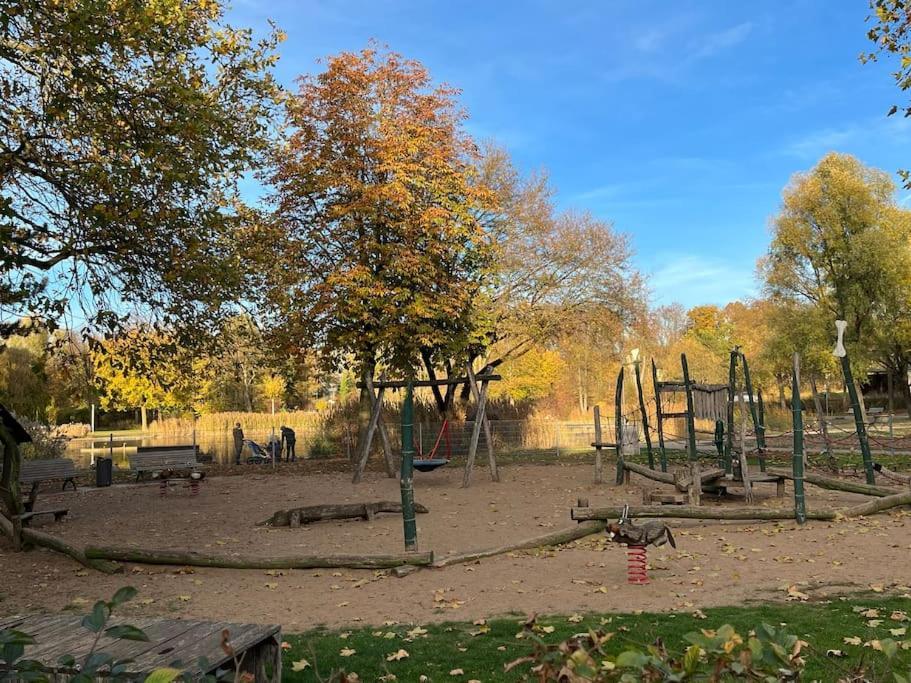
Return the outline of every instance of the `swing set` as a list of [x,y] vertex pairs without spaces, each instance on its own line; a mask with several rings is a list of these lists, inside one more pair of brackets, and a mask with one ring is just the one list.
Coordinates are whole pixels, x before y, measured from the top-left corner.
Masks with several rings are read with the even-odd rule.
[[[491,480],[500,481],[493,448],[492,432],[486,410],[489,383],[501,379],[498,374],[476,374],[469,365],[465,376],[440,379],[414,380],[410,382],[403,380],[387,380],[382,375],[377,381],[368,376],[358,387],[367,389],[371,400],[371,413],[364,439],[360,444],[356,456],[353,483],[358,483],[363,475],[376,432],[379,432],[383,450],[387,475],[391,478],[395,476],[395,464],[389,437],[381,413],[383,398],[386,390],[396,390],[410,387],[417,388],[467,385],[477,405],[477,409],[468,448],[462,486],[469,487],[478,447],[481,428],[485,431]],[[420,472],[429,472],[449,464],[452,458],[452,440],[449,419],[444,419],[433,446],[429,451],[424,452],[421,443],[413,457],[413,468]],[[413,439],[410,450],[414,452]],[[403,441],[403,450],[407,447]]]

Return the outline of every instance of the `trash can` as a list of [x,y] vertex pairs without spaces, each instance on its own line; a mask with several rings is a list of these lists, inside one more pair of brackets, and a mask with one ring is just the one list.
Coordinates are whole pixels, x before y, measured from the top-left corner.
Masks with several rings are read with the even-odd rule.
[[111,486],[112,484],[113,462],[111,458],[107,457],[101,457],[96,460],[96,487],[102,487]]

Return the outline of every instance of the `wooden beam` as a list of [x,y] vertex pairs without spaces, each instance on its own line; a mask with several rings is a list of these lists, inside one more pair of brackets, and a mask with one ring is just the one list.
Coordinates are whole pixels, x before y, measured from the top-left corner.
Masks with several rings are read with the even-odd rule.
[[[794,521],[794,512],[790,509],[776,509],[752,507],[734,507],[730,508],[697,506],[630,506],[629,513],[632,518],[666,518],[720,520],[783,520]],[[619,519],[623,511],[623,505],[598,508],[575,507],[571,509],[571,518],[578,521]],[[824,510],[807,511],[807,519],[830,521],[836,519],[840,513],[834,510]]]
[[569,528],[496,547],[480,550],[450,555],[434,562],[432,567],[443,567],[455,564],[470,562],[518,550],[558,545],[582,538],[586,536],[604,531],[606,524],[598,520],[591,520]]
[[[899,493],[899,491],[889,488],[861,483],[840,478],[831,477],[811,472],[805,472],[803,477],[805,482],[823,488],[844,491],[879,497],[886,497]],[[783,477],[791,480],[795,479],[793,473],[783,469],[769,468],[768,473]]]
[[595,441],[592,445],[595,449],[595,484],[603,484],[603,465],[602,448],[605,446],[602,443],[602,430],[600,410],[600,406],[594,405],[593,410]]
[[352,479],[352,483],[356,484],[360,482],[366,467],[375,430],[379,421],[382,404],[382,400],[385,389],[382,385],[379,389],[377,398],[373,405],[370,418],[364,439],[364,443],[360,444],[356,467]]
[[[491,425],[485,409],[483,420],[483,427],[485,431],[485,438],[487,443],[488,457],[491,480],[495,482],[500,482],[498,468],[495,457]],[[471,393],[474,400],[480,404],[480,390],[478,389],[477,378],[470,363],[467,366],[467,375],[469,379]]]
[[93,547],[86,548],[85,555],[91,559],[100,559],[143,564],[209,567],[243,569],[290,569],[335,568],[375,569],[407,565],[427,566],[433,562],[433,552],[408,552],[391,554],[361,555],[340,555],[312,556],[304,555],[275,557],[261,556],[245,557],[213,555],[189,551],[179,551],[167,549],[149,550],[127,547]]
[[481,428],[485,413],[489,382],[483,379],[479,395],[478,405],[472,432],[464,471],[462,487],[467,489],[470,485],[470,481],[475,459]]

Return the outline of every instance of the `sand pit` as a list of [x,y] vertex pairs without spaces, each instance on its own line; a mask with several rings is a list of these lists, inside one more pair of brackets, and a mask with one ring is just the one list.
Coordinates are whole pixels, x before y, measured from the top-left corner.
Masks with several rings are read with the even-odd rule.
[[[126,565],[123,575],[107,576],[86,570],[66,557],[43,550],[14,554],[4,540],[0,546],[0,614],[85,608],[93,600],[108,597],[121,585],[134,585],[141,594],[128,608],[129,613],[279,623],[288,631],[327,626],[474,619],[509,613],[632,610],[691,610],[705,606],[787,598],[786,587],[802,582],[800,591],[814,595],[911,584],[905,565],[911,542],[911,511],[897,510],[868,519],[807,523],[673,523],[679,548],[650,550],[651,583],[645,587],[625,584],[625,552],[598,535],[555,549],[520,551],[464,565],[422,570],[403,578],[368,570],[233,570]],[[35,524],[77,545],[129,545],[243,555],[387,553],[403,550],[401,516],[384,514],[372,520],[322,522],[299,528],[256,527],[278,509],[307,505],[397,499],[398,482],[373,471],[356,487],[345,473],[254,473],[208,478],[197,498],[180,486],[160,498],[157,484],[41,494],[38,508],[65,505],[71,509],[65,522]],[[416,478],[416,499],[431,510],[417,519],[420,548],[441,555],[503,544],[572,525],[568,511],[580,496],[588,498],[593,506],[641,502],[643,480],[634,476],[630,487],[593,486],[590,465],[515,465],[503,468],[499,485],[490,482],[482,468],[469,489],[460,489],[461,470],[451,466]],[[841,507],[864,501],[864,496],[808,488],[808,507]],[[775,499],[774,485],[757,488],[757,505],[790,508],[791,498]],[[704,505],[743,505],[736,497],[717,503],[706,497]]]

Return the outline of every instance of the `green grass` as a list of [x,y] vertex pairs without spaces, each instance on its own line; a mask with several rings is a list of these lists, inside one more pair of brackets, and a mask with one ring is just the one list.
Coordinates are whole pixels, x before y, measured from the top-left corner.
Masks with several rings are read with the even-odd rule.
[[[778,603],[704,610],[705,619],[686,613],[587,615],[578,623],[569,622],[566,616],[539,618],[538,623],[555,629],[543,637],[552,644],[593,627],[615,633],[610,652],[614,654],[631,647],[642,647],[660,637],[671,652],[683,651],[683,636],[688,632],[731,624],[743,636],[761,622],[783,627],[810,644],[805,652],[807,665],[803,680],[837,681],[850,667],[862,661],[868,668],[868,680],[885,680],[885,657],[868,646],[845,644],[843,638],[858,636],[865,642],[890,638],[900,642],[911,636],[891,636],[889,629],[907,627],[911,635],[911,624],[890,619],[892,612],[899,611],[911,614],[911,599],[874,595],[870,597],[836,600],[823,603]],[[426,635],[407,635],[414,625],[395,624],[344,631],[320,630],[285,636],[292,649],[285,652],[283,681],[327,681],[333,671],[357,672],[363,681],[375,681],[386,674],[394,674],[398,681],[418,681],[423,673],[432,681],[519,681],[528,671],[528,664],[504,674],[504,664],[530,653],[533,647],[527,639],[517,639],[524,617],[493,619],[484,627],[465,622],[425,625]],[[896,658],[896,671],[907,673],[911,666],[911,650],[900,650]],[[878,609],[882,623],[874,626],[854,608]],[[292,663],[305,658],[313,666],[293,673]],[[386,657],[403,648],[410,656],[388,663]],[[826,657],[826,650],[842,650],[844,658]],[[356,652],[347,658],[340,654],[344,647]],[[449,676],[452,669],[463,669],[464,675]]]

